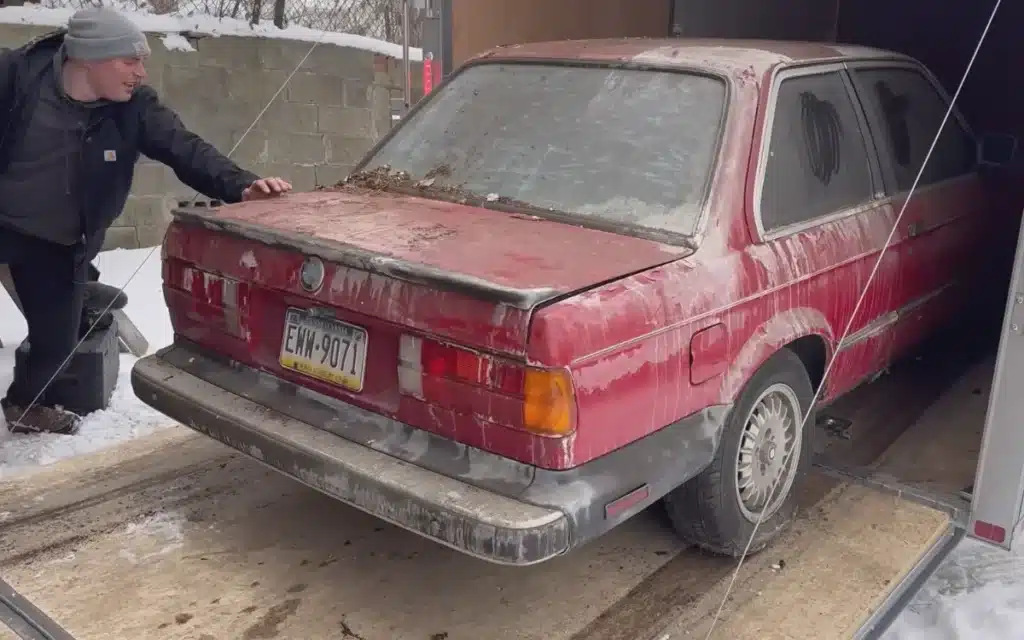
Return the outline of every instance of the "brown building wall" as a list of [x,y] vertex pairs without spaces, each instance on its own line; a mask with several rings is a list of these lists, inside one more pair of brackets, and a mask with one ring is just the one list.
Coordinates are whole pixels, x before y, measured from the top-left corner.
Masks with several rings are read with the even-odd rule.
[[452,0],[452,51],[453,63],[456,67],[470,57],[498,45],[555,40],[634,36],[647,37],[663,37],[669,35],[670,0]]
[[[931,0],[747,0],[452,0],[452,47],[455,66],[480,52],[497,45],[547,40],[633,36],[662,37],[670,34],[671,5],[675,3],[675,19],[682,36],[814,40],[833,40],[891,48],[918,57],[934,71],[953,92],[995,0],[951,0],[937,4]],[[1004,4],[961,97],[961,108],[980,131],[1010,131],[1023,137],[1024,85],[1005,72],[1009,61],[1021,59],[1024,41],[1013,34],[1024,13],[1024,3]]]

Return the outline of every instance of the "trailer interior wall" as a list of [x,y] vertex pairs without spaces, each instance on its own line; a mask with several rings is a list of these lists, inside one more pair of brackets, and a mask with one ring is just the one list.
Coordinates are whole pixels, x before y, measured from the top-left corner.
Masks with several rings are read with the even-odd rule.
[[[941,2],[923,0],[843,0],[839,13],[838,41],[875,46],[900,51],[918,58],[935,73],[951,93],[955,90],[994,6],[996,0],[948,0]],[[958,104],[961,110],[978,132],[1010,132],[1024,136],[1024,87],[1010,71],[1024,56],[1024,41],[1017,33],[1024,18],[1024,4],[1004,1],[973,67]]]
[[[951,93],[955,90],[995,2],[991,0],[805,0],[675,0],[674,21],[683,37],[708,37],[819,40],[868,45],[903,52],[918,58],[934,71]],[[959,103],[964,114],[980,132],[999,131],[1024,135],[1024,85],[1007,72],[1015,61],[1024,60],[1024,40],[1016,37],[1015,31],[1024,20],[1024,3],[1004,2],[979,55]]]
[[[840,42],[866,45],[898,51],[915,57],[933,71],[951,95],[956,91],[997,0],[855,0],[840,0],[837,34]],[[1008,70],[1013,69],[1015,61],[1024,60],[1024,41],[1015,33],[1024,20],[1024,3],[1003,1],[968,76],[956,105],[978,135],[1007,133],[1024,140],[1024,87]],[[1019,222],[1024,201],[1024,157],[1019,151],[1015,165],[998,171],[990,170],[986,175],[991,197],[1001,214]],[[993,249],[1001,258],[1000,269],[1005,269],[986,284],[1006,291],[1015,238],[1011,232],[1006,238],[993,238]]]
[[[452,54],[455,67],[473,55],[497,45],[547,40],[616,37],[661,37],[673,32],[672,21],[680,35],[690,37],[757,38],[837,41],[893,49],[917,57],[932,69],[952,93],[958,82],[996,0],[856,0],[566,0],[451,0]],[[1024,21],[1024,3],[1004,2],[960,99],[960,108],[979,132],[1007,132],[1024,137],[1024,86],[1006,71],[1024,57],[1024,39],[1017,38],[1013,30]]]
[[495,46],[510,44],[553,40],[619,37],[663,37],[669,35],[670,11],[670,0],[452,0],[452,59],[456,67],[470,57]]
[[683,37],[744,38],[791,40],[832,41],[836,30],[837,10],[836,0],[675,0],[673,19],[676,33]]

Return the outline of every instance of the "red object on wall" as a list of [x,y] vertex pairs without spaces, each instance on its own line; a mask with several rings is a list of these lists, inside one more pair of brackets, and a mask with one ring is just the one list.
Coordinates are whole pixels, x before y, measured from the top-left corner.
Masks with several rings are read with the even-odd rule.
[[425,53],[422,67],[424,96],[430,94],[432,90],[434,81],[433,64],[432,53]]

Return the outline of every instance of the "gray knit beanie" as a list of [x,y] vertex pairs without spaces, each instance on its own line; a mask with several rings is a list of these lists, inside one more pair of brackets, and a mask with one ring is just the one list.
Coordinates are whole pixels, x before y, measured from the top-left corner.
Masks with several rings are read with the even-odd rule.
[[149,56],[150,50],[145,34],[129,19],[117,11],[107,8],[102,7],[78,10],[69,20],[67,33],[64,40],[65,49],[68,57],[81,60],[104,60],[116,58],[129,58]]

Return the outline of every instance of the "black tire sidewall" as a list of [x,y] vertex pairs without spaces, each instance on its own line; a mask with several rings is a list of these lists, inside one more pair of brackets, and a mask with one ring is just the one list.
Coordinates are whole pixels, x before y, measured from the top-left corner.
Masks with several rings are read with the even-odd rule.
[[[807,372],[800,358],[790,349],[782,349],[767,360],[755,373],[743,388],[726,420],[716,457],[716,463],[721,467],[721,491],[722,503],[718,509],[719,530],[735,541],[743,540],[741,550],[754,535],[749,551],[760,550],[780,533],[793,519],[796,513],[798,488],[802,479],[809,472],[813,455],[812,439],[814,415],[808,415],[814,393]],[[754,404],[766,388],[778,383],[786,384],[793,391],[801,406],[803,425],[800,450],[795,478],[783,503],[775,513],[757,525],[746,518],[740,509],[737,488],[737,453],[747,418]]]

